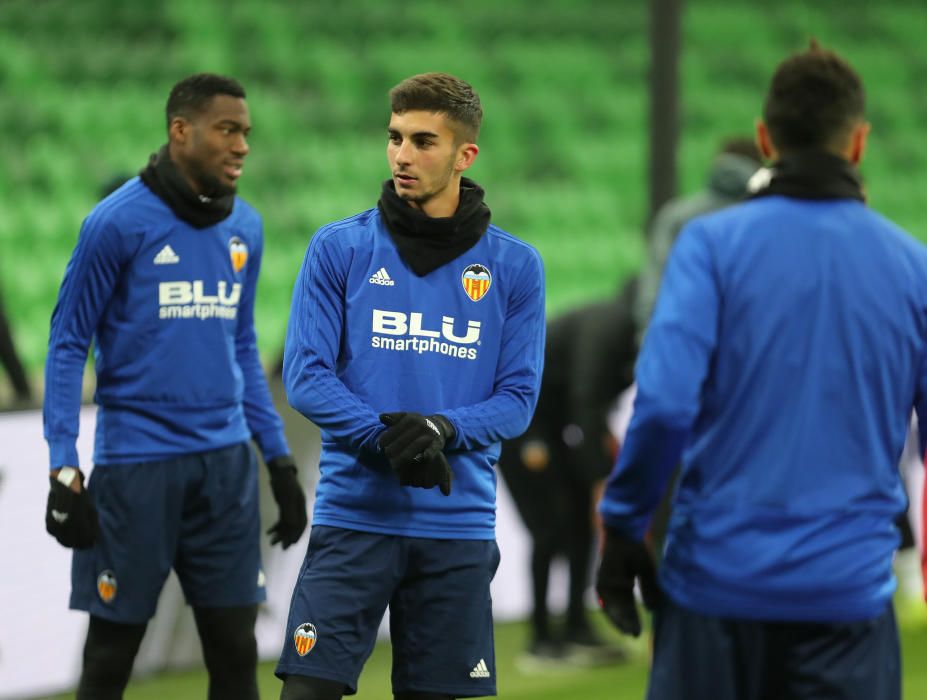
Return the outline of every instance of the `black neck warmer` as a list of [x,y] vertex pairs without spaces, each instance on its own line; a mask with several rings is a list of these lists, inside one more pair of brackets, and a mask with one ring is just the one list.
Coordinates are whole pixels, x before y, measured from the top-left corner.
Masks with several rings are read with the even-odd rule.
[[414,208],[396,194],[393,180],[384,181],[378,208],[390,235],[398,249],[400,256],[417,276],[423,276],[460,256],[475,245],[486,231],[490,222],[491,212],[483,201],[484,190],[472,180],[461,178],[460,199],[457,210],[453,216],[444,218],[431,218],[419,209]]
[[857,168],[841,157],[821,151],[810,150],[790,153],[771,167],[771,177],[768,183],[756,192],[753,196],[781,195],[801,199],[854,199],[865,202],[865,196],[862,189],[862,179]]
[[204,228],[218,223],[230,215],[234,206],[235,194],[231,193],[212,197],[195,193],[190,185],[177,169],[169,155],[168,146],[164,144],[156,154],[152,154],[146,167],[139,172],[141,180],[161,199],[167,204],[177,217],[197,228]]

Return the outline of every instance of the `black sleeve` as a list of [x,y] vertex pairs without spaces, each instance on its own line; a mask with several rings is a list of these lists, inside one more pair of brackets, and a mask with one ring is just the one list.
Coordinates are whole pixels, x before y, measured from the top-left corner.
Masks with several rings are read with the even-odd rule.
[[25,400],[31,398],[31,389],[24,369],[16,352],[12,335],[4,309],[2,299],[0,299],[0,359],[9,377],[17,398]]
[[590,484],[605,477],[611,472],[614,462],[613,441],[607,422],[608,414],[617,397],[633,382],[634,366],[637,350],[633,306],[634,284],[632,279],[617,298],[589,306],[584,310],[576,329],[575,344],[571,359],[571,379],[568,400],[571,419],[582,431],[583,441],[577,448],[576,463],[584,480]]

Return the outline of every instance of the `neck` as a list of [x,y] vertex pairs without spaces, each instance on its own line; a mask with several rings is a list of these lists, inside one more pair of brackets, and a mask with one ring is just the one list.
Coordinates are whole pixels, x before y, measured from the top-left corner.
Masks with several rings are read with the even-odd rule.
[[182,159],[175,148],[174,143],[170,143],[168,149],[170,158],[176,169],[195,193],[198,195],[203,195],[202,187],[196,180],[192,178]]
[[843,149],[826,146],[818,146],[805,149],[798,149],[774,150],[773,162],[777,161],[801,156],[808,153],[820,153],[842,159],[851,165],[857,165],[852,156],[852,150],[850,145]]

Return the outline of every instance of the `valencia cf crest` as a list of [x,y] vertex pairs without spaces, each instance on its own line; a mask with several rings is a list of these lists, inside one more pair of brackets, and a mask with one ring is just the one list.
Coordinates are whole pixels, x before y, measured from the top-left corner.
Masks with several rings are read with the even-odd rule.
[[294,636],[294,642],[297,652],[300,656],[304,656],[310,652],[315,646],[317,639],[317,631],[313,624],[309,623],[304,623],[296,629]]
[[105,570],[99,574],[97,581],[97,589],[100,599],[105,603],[110,603],[115,599],[117,592],[117,581],[113,570]]
[[464,290],[472,301],[479,301],[484,297],[490,288],[492,281],[491,273],[485,265],[477,264],[472,264],[465,269],[462,275],[461,280]]
[[236,273],[241,271],[244,267],[247,261],[248,255],[248,250],[247,246],[241,238],[234,236],[229,240],[229,250],[233,268]]

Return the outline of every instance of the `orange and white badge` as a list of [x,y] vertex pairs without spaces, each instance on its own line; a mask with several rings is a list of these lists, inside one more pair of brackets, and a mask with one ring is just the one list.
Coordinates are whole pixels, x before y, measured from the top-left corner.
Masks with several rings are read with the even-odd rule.
[[234,236],[229,240],[229,252],[233,268],[236,273],[241,271],[244,267],[248,258],[248,250],[247,246],[241,238]]
[[99,575],[97,579],[97,591],[100,598],[103,602],[109,604],[115,599],[117,593],[118,585],[114,572],[111,570],[104,570]]
[[470,299],[475,302],[481,300],[490,289],[492,282],[492,277],[488,268],[481,264],[470,264],[464,271],[461,277],[461,282],[464,289]]
[[300,625],[296,630],[294,634],[294,642],[297,652],[300,656],[304,656],[310,652],[316,644],[317,640],[317,631],[313,624],[307,622]]

